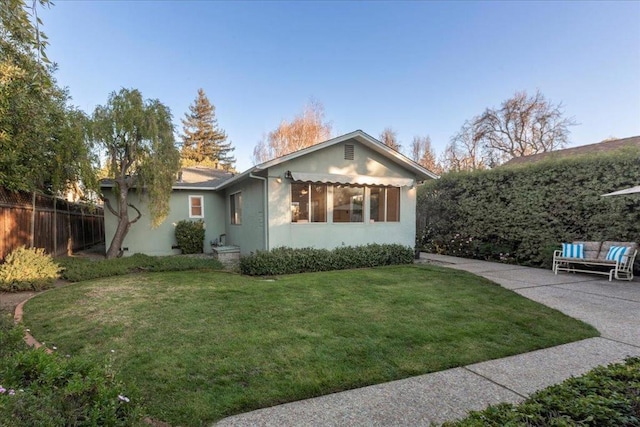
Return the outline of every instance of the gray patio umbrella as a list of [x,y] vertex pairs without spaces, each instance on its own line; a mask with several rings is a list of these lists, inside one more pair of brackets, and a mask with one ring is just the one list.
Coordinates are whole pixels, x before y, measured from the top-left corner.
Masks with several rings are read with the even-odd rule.
[[634,186],[636,187],[632,187],[601,195],[604,196],[609,196],[626,195],[631,194],[640,193],[640,186]]

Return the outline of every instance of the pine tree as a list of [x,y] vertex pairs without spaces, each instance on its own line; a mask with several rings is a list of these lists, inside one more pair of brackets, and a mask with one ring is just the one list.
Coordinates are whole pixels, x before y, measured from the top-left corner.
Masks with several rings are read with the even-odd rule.
[[183,128],[181,157],[184,165],[200,164],[209,165],[227,170],[232,169],[236,159],[231,153],[236,149],[227,140],[227,135],[218,125],[215,115],[215,108],[208,99],[203,89],[199,89],[197,97],[193,104],[189,106],[189,111],[182,120]]

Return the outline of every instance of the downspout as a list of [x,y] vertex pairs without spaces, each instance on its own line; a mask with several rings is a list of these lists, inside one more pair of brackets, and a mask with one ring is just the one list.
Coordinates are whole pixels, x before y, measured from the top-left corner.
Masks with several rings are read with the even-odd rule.
[[268,193],[267,182],[268,184],[267,178],[258,176],[250,172],[249,177],[252,178],[262,180],[264,184],[263,186],[264,190],[263,199],[263,213],[264,219],[263,223],[264,233],[264,249],[268,251],[269,249],[269,226],[268,203],[267,197]]

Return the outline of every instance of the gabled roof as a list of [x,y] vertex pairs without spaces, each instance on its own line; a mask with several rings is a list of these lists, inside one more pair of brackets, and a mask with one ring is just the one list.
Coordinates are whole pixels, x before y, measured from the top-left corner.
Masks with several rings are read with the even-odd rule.
[[239,181],[250,175],[291,160],[304,156],[331,146],[337,144],[353,139],[397,164],[414,173],[420,180],[433,179],[438,178],[438,175],[426,169],[397,151],[390,148],[384,144],[361,130],[357,130],[352,132],[314,145],[280,157],[254,166],[246,171],[220,184],[216,189],[222,189]]
[[597,143],[548,152],[535,154],[527,156],[517,157],[506,162],[501,166],[508,166],[538,162],[544,160],[554,158],[560,158],[583,155],[589,154],[608,153],[630,147],[640,148],[640,136],[636,136],[620,139],[609,140]]
[[[225,181],[233,177],[233,174],[223,170],[197,166],[192,167],[185,167],[180,170],[172,187],[175,190],[188,189],[213,190]],[[112,188],[116,183],[111,179],[102,179],[99,185],[104,188]]]

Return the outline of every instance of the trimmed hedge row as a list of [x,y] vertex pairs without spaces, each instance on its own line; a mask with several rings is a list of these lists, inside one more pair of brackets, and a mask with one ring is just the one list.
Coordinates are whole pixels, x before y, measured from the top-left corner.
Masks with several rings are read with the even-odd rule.
[[140,272],[182,271],[196,269],[209,269],[220,270],[223,266],[219,261],[210,257],[198,258],[183,256],[150,256],[143,254],[135,254],[129,257],[109,259],[93,260],[82,258],[65,257],[57,259],[62,268],[61,278],[73,282]]
[[471,412],[469,416],[461,421],[444,423],[444,427],[507,426],[600,426],[604,427],[633,426],[640,426],[640,358],[627,358],[626,362],[598,367],[584,375],[576,378],[571,378],[558,385],[552,386],[537,392],[519,405],[505,404],[491,406],[484,410]]
[[283,247],[274,249],[270,251],[261,251],[241,258],[240,269],[242,274],[257,276],[266,276],[357,268],[413,263],[414,252],[412,248],[396,244],[371,244],[369,245],[353,247],[349,246],[341,247],[332,250],[308,248],[296,249]]
[[557,159],[527,165],[497,168],[493,170],[445,174],[441,179],[430,182],[418,189],[418,215],[420,223],[426,225],[418,237],[419,243],[428,251],[457,256],[511,262],[527,265],[550,267],[553,251],[560,247],[560,243],[578,240],[637,241],[640,237],[640,196],[602,197],[602,194],[637,185],[640,181],[640,150],[625,150],[616,154]]

